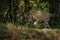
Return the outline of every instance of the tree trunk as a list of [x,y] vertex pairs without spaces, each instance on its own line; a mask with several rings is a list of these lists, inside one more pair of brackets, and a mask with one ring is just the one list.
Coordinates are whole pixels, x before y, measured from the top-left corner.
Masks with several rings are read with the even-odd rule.
[[49,0],[48,3],[49,1],[49,12],[53,14],[54,12],[54,7],[53,0]]
[[13,0],[10,0],[9,3],[9,14],[10,20],[9,21],[13,23],[14,23],[14,19],[13,8]]

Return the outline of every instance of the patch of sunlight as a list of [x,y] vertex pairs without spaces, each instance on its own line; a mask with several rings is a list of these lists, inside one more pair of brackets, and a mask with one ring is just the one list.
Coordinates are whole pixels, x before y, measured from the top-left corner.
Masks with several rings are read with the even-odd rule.
[[6,26],[10,29],[15,29],[17,27],[15,25],[11,23],[7,23]]

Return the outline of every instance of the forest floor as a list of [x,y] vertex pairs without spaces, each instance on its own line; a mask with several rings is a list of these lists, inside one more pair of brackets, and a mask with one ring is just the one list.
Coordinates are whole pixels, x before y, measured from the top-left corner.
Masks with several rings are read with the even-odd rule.
[[[40,29],[36,29],[32,28],[22,27],[15,28],[15,25],[12,24],[8,25],[10,24],[7,25],[9,29],[4,31],[0,31],[0,40],[60,40],[60,29],[50,29],[52,28],[48,29],[46,28]],[[9,26],[10,26],[10,27],[9,28]],[[14,27],[13,28],[13,26],[14,26]]]

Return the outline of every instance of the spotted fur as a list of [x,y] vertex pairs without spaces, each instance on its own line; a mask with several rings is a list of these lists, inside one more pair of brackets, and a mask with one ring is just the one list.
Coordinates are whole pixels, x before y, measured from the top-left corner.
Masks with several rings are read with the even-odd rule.
[[52,14],[51,14],[48,12],[43,11],[39,10],[40,11],[32,10],[28,12],[27,15],[27,19],[29,23],[30,24],[34,26],[38,24],[39,23],[43,23],[44,27],[50,27],[48,22]]

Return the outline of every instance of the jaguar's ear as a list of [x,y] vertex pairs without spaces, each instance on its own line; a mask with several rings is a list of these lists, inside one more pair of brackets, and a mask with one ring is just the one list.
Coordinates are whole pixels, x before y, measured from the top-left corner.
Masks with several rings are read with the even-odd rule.
[[54,17],[56,14],[55,12],[54,14],[49,14],[52,16],[50,17]]

